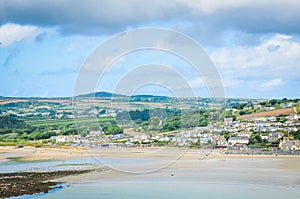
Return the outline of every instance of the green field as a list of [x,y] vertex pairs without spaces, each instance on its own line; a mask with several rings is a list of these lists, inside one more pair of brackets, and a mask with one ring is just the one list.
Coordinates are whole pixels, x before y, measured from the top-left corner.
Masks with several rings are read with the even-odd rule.
[[[35,120],[29,119],[24,121],[31,126],[38,127],[48,126],[59,125],[66,125],[75,124],[75,119],[51,119]],[[100,118],[88,118],[76,119],[76,124],[94,123],[99,122],[110,122],[115,120],[115,118],[113,117],[104,117]]]

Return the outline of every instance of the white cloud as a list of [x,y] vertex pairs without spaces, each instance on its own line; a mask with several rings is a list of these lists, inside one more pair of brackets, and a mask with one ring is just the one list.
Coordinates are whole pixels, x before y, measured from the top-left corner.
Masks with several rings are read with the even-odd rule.
[[283,81],[282,78],[276,78],[269,81],[265,81],[267,82],[262,83],[261,88],[266,89],[268,89],[276,87],[283,85]]
[[34,26],[23,26],[15,24],[7,23],[9,24],[5,24],[0,27],[0,47],[7,47],[11,45],[16,42],[21,41],[25,39],[34,39],[35,37],[36,36],[41,33],[41,30],[38,28]]
[[[211,57],[222,77],[225,90],[228,95],[239,96],[239,95],[260,97],[267,96],[277,97],[289,95],[297,88],[299,84],[300,64],[300,44],[299,37],[280,34],[274,34],[274,35],[262,41],[258,44],[254,46],[231,46],[218,49],[211,54]],[[284,85],[285,89],[281,86]]]
[[[299,6],[299,1],[297,0],[289,0],[285,1],[279,0],[274,0],[270,1],[266,0],[262,1],[263,0],[241,0],[237,1],[235,0],[228,0],[224,1],[220,0],[210,0],[209,2],[206,0],[178,0],[176,1],[182,3],[180,4],[190,7],[197,15],[200,11],[207,14],[211,14],[219,11],[222,10],[222,11],[230,9],[235,9],[235,8],[239,9],[249,7],[247,8],[255,7],[257,8],[262,6],[271,9],[273,8],[290,6],[291,7],[295,6]],[[270,3],[272,3],[272,6],[270,6]]]
[[195,14],[197,13],[196,11],[200,11],[205,13],[210,14],[219,10],[219,9],[223,9],[236,8],[253,4],[253,0],[238,0],[240,1],[232,0],[221,1],[219,0],[210,0],[208,4],[207,0],[178,0],[178,2],[180,2],[188,6],[195,11]]
[[197,78],[189,82],[189,85],[192,87],[206,87],[206,84],[202,77],[197,77]]
[[211,58],[222,74],[231,77],[231,78],[259,80],[266,77],[271,78],[276,78],[280,77],[285,79],[288,78],[295,79],[299,78],[300,70],[299,63],[300,65],[300,43],[295,40],[290,36],[279,34],[275,34],[274,36],[261,42],[260,45],[248,47],[243,46],[231,47],[224,47],[212,53]]
[[[280,87],[285,84],[284,80],[281,78],[273,78],[275,79],[265,80],[250,80],[244,83],[246,84],[242,85],[246,88],[250,89],[254,91],[263,92],[269,92],[267,91],[273,92],[275,88],[276,89]],[[280,90],[282,89],[278,89],[278,92],[282,91]]]

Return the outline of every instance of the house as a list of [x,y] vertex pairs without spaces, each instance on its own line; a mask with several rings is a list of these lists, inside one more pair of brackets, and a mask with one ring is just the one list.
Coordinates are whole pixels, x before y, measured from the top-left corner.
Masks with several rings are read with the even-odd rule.
[[228,145],[228,143],[225,138],[223,139],[218,140],[216,144],[217,144],[217,147],[221,147],[226,148]]
[[97,138],[102,136],[102,131],[93,131],[89,132],[89,133],[87,137],[92,138]]
[[239,137],[243,137],[250,138],[250,137],[252,134],[252,132],[244,131],[240,132],[238,132],[237,135]]
[[167,137],[163,137],[158,140],[161,142],[169,142],[170,140],[170,138],[166,136]]
[[204,138],[200,138],[200,142],[201,144],[205,144],[212,143],[213,139],[210,137],[202,137]]
[[133,141],[136,142],[150,142],[150,136],[145,134],[135,134],[133,138]]
[[224,121],[224,125],[227,126],[231,126],[233,122],[233,118],[232,117],[226,118],[225,116]]
[[230,137],[228,141],[228,145],[232,146],[235,145],[245,145],[249,143],[249,139],[246,137]]
[[284,104],[280,104],[280,107],[283,108],[289,108],[293,106],[293,103],[286,103]]
[[55,140],[57,144],[58,143],[65,143],[69,142],[70,143],[80,143],[80,136],[78,135],[70,135],[68,136],[64,135],[61,135],[57,136],[52,136],[51,135],[50,140]]
[[281,150],[286,151],[299,151],[300,149],[300,140],[290,140],[286,137],[280,142],[279,146]]
[[296,120],[300,119],[300,117],[296,114],[292,114],[294,115],[289,115],[288,118],[290,120]]
[[70,137],[69,136],[65,136],[61,135],[59,136],[55,136],[55,138],[54,138],[57,144],[58,143],[70,142]]
[[272,132],[268,134],[268,142],[273,142],[279,139],[285,135],[281,132]]

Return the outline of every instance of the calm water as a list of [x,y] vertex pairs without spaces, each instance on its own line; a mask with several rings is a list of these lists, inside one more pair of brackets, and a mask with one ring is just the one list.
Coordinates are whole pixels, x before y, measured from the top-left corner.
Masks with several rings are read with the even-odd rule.
[[185,199],[189,198],[210,199],[254,199],[298,199],[300,196],[299,190],[291,188],[258,185],[240,184],[223,184],[211,183],[167,182],[162,183],[158,181],[156,182],[138,182],[123,183],[113,182],[97,182],[82,184],[72,184],[71,186],[56,192],[45,195],[41,195],[36,197],[41,199],[68,198],[77,199],[88,198],[111,199],[118,199],[122,198],[127,199],[138,199],[142,198],[153,199],[179,199],[183,198]]
[[[106,178],[106,181],[100,177],[93,181],[84,183],[76,183],[64,184],[64,189],[55,190],[47,194],[40,194],[29,196],[16,197],[19,199],[55,199],[59,198],[74,199],[90,198],[109,199],[139,199],[143,198],[150,199],[187,199],[191,198],[208,199],[270,199],[296,199],[300,198],[300,190],[298,185],[290,186],[285,186],[273,185],[272,179],[265,179],[270,183],[260,184],[254,184],[241,180],[237,182],[230,178],[234,174],[238,174],[236,179],[240,179],[245,171],[249,172],[251,170],[235,170],[231,171],[230,175],[221,175],[221,177],[209,177],[215,172],[206,174],[206,170],[200,175],[201,170],[197,169],[188,170],[183,168],[179,169],[173,178],[169,174],[173,172],[172,168],[168,168],[151,174],[139,175],[122,175],[122,177]],[[24,163],[10,161],[1,163],[0,172],[8,172],[38,170],[57,170],[72,169],[80,167],[88,167],[87,165],[81,166],[79,164],[86,164],[97,165],[98,163],[94,158],[82,158],[80,159],[61,161],[53,161]],[[110,163],[126,165],[133,161],[129,159],[106,159]],[[135,160],[135,162],[140,164],[147,163],[144,160],[139,162]],[[298,179],[298,176],[291,177],[293,181]],[[226,169],[220,173],[228,174]],[[69,166],[73,164],[78,164],[78,166]],[[267,172],[267,170],[262,171]]]
[[123,168],[123,166],[131,166],[133,161],[137,165],[141,165],[153,162],[154,161],[148,160],[143,160],[126,158],[122,159],[110,158],[101,158],[101,161],[91,157],[86,157],[88,158],[83,158],[63,160],[38,161],[28,162],[22,162],[7,160],[0,162],[0,173],[22,172],[25,171],[48,171],[65,170],[85,168],[86,169],[90,168],[94,166],[105,165],[111,165],[117,168]]

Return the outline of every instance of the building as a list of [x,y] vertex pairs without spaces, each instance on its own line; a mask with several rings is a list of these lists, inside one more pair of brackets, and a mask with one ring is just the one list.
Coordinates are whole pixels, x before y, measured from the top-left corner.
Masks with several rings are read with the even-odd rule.
[[228,118],[225,117],[224,120],[224,125],[227,126],[231,126],[233,122],[233,118],[232,117]]
[[238,132],[237,135],[239,137],[243,137],[250,138],[250,137],[252,134],[252,132],[244,131],[240,132]]
[[227,143],[226,139],[221,139],[219,140],[218,140],[216,144],[217,144],[217,148],[218,147],[226,148],[228,145],[228,141]]
[[246,137],[230,137],[228,141],[228,145],[232,146],[235,145],[247,145],[249,143],[249,139]]
[[133,142],[141,142],[139,143],[145,142],[143,143],[147,142],[150,142],[150,136],[146,134],[135,134],[133,138]]
[[102,136],[102,131],[93,131],[89,132],[89,133],[87,137],[92,138],[98,138]]
[[286,137],[280,142],[279,146],[281,150],[286,151],[299,151],[300,149],[300,140],[290,140]]
[[279,139],[285,135],[281,132],[272,132],[268,134],[268,142],[273,142]]
[[60,135],[58,136],[52,136],[51,135],[50,140],[55,140],[57,144],[58,143],[80,143],[80,136],[78,135],[67,135],[69,136],[64,135]]

